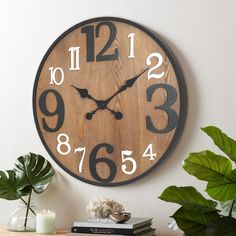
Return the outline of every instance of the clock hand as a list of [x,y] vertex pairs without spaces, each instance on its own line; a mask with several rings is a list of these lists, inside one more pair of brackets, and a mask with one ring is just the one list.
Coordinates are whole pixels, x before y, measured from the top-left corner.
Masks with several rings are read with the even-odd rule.
[[82,98],[87,98],[92,100],[97,104],[97,108],[94,110],[90,112],[86,113],[86,119],[91,120],[93,116],[97,111],[101,109],[102,110],[106,109],[110,111],[115,117],[117,120],[122,119],[123,115],[121,112],[117,112],[107,107],[107,105],[115,96],[124,91],[128,88],[133,86],[136,81],[142,74],[146,72],[149,68],[147,68],[141,72],[137,75],[130,79],[125,81],[123,85],[121,86],[119,90],[107,99],[105,100],[97,100],[95,99],[89,94],[87,89],[83,89],[73,86],[75,85],[70,85],[77,90]]
[[98,106],[96,109],[90,112],[86,113],[86,116],[85,116],[87,120],[91,120],[93,116],[100,108]]
[[87,89],[82,89],[74,86],[74,85],[70,85],[77,90],[81,97],[82,98],[87,98],[92,100],[97,103],[98,103],[98,100],[97,100],[90,95]]
[[118,91],[104,101],[107,104],[117,95],[122,92],[126,90],[127,88],[132,87],[138,78],[150,68],[147,68],[141,72],[133,77],[133,78],[130,79],[125,81],[123,85],[120,87]]
[[115,117],[117,120],[118,120],[122,119],[123,115],[121,112],[117,112],[113,110],[111,110],[111,109],[107,107],[106,109],[110,111]]
[[[116,111],[109,109],[111,108],[105,107],[107,108],[103,108],[109,110],[115,117],[118,121],[119,120],[122,119],[123,115],[121,112],[114,112]],[[102,108],[98,107],[96,109],[90,112],[86,113],[86,118],[87,120],[91,120],[93,116],[97,111],[101,109]]]
[[82,89],[74,86],[74,85],[70,85],[77,90],[82,98],[87,98],[92,100],[97,104],[97,108],[94,110],[90,112],[86,113],[86,119],[91,120],[93,116],[99,109],[103,110],[106,109],[110,111],[115,117],[117,119],[121,119],[123,115],[119,112],[116,112],[112,110],[107,107],[107,103],[101,100],[97,100],[95,99],[89,94],[87,89]]

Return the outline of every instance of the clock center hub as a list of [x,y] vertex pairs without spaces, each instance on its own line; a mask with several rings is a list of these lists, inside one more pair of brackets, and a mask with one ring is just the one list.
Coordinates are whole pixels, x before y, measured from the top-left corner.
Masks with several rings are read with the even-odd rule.
[[98,107],[102,110],[105,110],[107,107],[107,102],[103,100],[101,100],[97,101],[97,103]]

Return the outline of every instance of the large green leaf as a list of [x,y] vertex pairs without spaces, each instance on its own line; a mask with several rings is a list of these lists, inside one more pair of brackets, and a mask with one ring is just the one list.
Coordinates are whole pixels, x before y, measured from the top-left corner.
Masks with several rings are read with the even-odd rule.
[[232,168],[231,161],[226,158],[222,156],[216,154],[208,150],[196,153],[190,153],[188,157],[184,160],[183,164],[183,168],[190,174],[195,176],[196,177],[201,180],[213,182],[225,182],[227,180],[223,180],[225,176],[231,172]]
[[185,208],[198,212],[208,212],[217,211],[216,206],[217,203],[210,200],[205,199],[195,188],[190,186],[185,187],[181,187],[171,186],[167,188],[166,188],[163,192],[159,198],[164,201],[176,203],[181,205]]
[[[231,209],[232,207],[232,213],[233,215],[236,214],[236,201],[234,200],[230,200],[228,201],[223,201],[220,203],[222,208],[227,215],[229,215]],[[233,208],[232,206],[233,204]]]
[[14,170],[8,170],[4,172],[2,171],[0,171],[0,198],[6,199],[9,200],[15,200],[20,198],[23,194],[22,190],[27,184],[28,183],[24,183],[20,177],[21,176],[18,176]]
[[221,218],[214,222],[210,222],[207,227],[206,231],[206,235],[209,236],[236,236],[236,219],[235,219],[231,217],[221,217]]
[[235,170],[232,170],[232,166],[230,160],[222,156],[214,154],[213,152],[206,150],[208,151],[204,151],[196,153],[190,153],[188,157],[184,160],[183,164],[183,168],[190,174],[196,177],[201,180],[208,181],[206,190],[208,194],[216,200],[225,201],[229,200],[236,199],[236,174]]
[[207,185],[207,186],[206,190],[209,195],[216,200],[223,201],[227,201],[229,200],[236,199],[236,183],[232,182],[224,182],[226,183],[220,182],[209,182]]
[[54,174],[54,170],[50,163],[43,157],[40,155],[32,153],[22,156],[20,156],[17,160],[15,164],[15,168],[17,172],[21,175],[23,179],[25,179],[34,190],[36,193],[40,193],[44,191],[46,189]]
[[217,146],[225,153],[229,156],[229,158],[235,162],[236,162],[236,141],[233,139],[229,137],[218,128],[214,126],[209,126],[201,129],[210,136],[213,140],[216,146]]
[[236,183],[236,169],[233,170],[229,173],[227,175],[227,179],[231,180],[231,181]]
[[208,224],[211,222],[216,220],[220,217],[217,212],[211,212],[205,213],[195,212],[191,210],[182,207],[176,211],[172,217],[174,218],[179,228],[184,231],[186,235],[191,236],[205,236],[205,232]]

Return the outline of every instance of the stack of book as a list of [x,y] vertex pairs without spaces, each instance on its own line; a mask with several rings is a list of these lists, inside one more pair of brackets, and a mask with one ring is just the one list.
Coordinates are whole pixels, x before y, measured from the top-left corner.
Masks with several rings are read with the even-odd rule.
[[155,229],[152,228],[152,218],[138,218],[132,217],[134,218],[130,218],[127,222],[123,223],[116,223],[112,221],[100,222],[95,221],[90,219],[85,221],[80,221],[74,222],[73,227],[71,228],[71,232],[67,235],[70,236],[81,236],[112,235],[116,236],[118,235],[122,235],[143,236],[154,236],[155,234]]

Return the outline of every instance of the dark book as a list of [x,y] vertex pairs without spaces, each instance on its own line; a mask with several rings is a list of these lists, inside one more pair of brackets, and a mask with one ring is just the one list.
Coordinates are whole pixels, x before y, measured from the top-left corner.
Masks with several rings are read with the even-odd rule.
[[74,233],[81,233],[98,234],[103,234],[128,235],[134,235],[139,233],[144,232],[151,229],[151,224],[138,228],[134,229],[130,228],[112,228],[90,227],[84,227],[74,226],[71,228],[71,232]]
[[[136,234],[132,234],[129,236],[155,236],[155,229],[150,229]],[[94,234],[86,233],[75,233],[71,232],[66,234],[68,235],[66,236],[95,236],[108,235],[106,234],[98,234],[92,233]],[[109,234],[109,236],[126,236],[128,235],[120,234]]]
[[128,221],[123,223],[107,222],[94,222],[90,220],[78,221],[73,223],[73,226],[80,227],[84,227],[101,228],[119,228],[130,229],[134,229],[139,228],[143,226],[150,225],[152,222],[152,218],[145,218],[137,217],[133,217],[128,220]]

